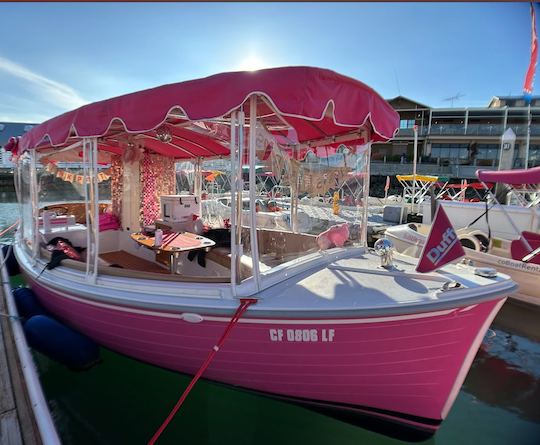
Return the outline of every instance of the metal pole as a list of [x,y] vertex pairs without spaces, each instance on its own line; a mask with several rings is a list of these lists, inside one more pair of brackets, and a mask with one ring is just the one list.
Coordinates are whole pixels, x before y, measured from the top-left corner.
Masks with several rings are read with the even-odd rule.
[[84,194],[85,214],[86,236],[86,243],[87,253],[85,275],[87,280],[90,274],[90,267],[91,257],[90,253],[91,243],[91,232],[90,228],[91,222],[91,213],[89,201],[89,184],[87,183],[87,179],[89,175],[88,167],[89,159],[88,146],[87,139],[83,139],[82,149],[83,155],[83,186]]
[[98,169],[98,149],[97,138],[93,138],[90,140],[91,144],[91,157],[92,161],[91,170],[91,183],[92,192],[91,194],[92,214],[93,222],[92,220],[93,240],[93,273],[91,278],[95,284],[97,278],[100,241],[99,230],[99,192]]
[[249,137],[249,145],[248,149],[249,159],[249,188],[250,210],[250,238],[253,273],[257,290],[260,290],[259,252],[258,249],[257,224],[256,203],[256,147],[256,135],[257,113],[257,97],[254,95],[250,97]]
[[238,124],[237,128],[238,134],[238,145],[236,172],[236,178],[237,184],[236,188],[237,194],[236,220],[237,224],[236,229],[235,241],[237,245],[236,270],[237,274],[236,283],[240,284],[242,280],[241,271],[241,258],[243,255],[242,234],[243,214],[243,189],[244,187],[242,173],[244,146],[245,113],[242,108],[237,114]]
[[418,129],[417,125],[413,125],[414,137],[414,145],[413,158],[414,156],[413,163],[413,175],[412,198],[412,213],[415,213],[415,204],[416,182],[416,177],[417,161],[417,157],[418,135]]
[[236,212],[237,204],[236,195],[238,192],[236,186],[237,186],[236,169],[236,158],[237,144],[236,137],[237,117],[237,113],[233,112],[231,116],[230,153],[231,189],[231,220],[230,218],[231,227],[231,283],[233,295],[236,295],[236,291],[237,277],[239,273],[236,269],[238,252],[236,241],[236,227],[239,223],[236,218]]
[[370,179],[370,168],[371,152],[372,144],[371,142],[372,138],[372,134],[367,129],[365,132],[367,143],[367,150],[365,154],[365,162],[366,166],[365,173],[366,174],[363,183],[362,197],[363,205],[363,221],[360,236],[360,241],[362,246],[367,248],[367,230],[369,213],[368,212],[369,201]]
[[529,152],[530,140],[531,122],[532,118],[531,113],[531,105],[529,102],[527,114],[528,118],[527,131],[526,139],[525,154],[525,164],[524,168],[528,170]]
[[30,192],[32,211],[32,219],[33,228],[31,234],[32,246],[32,260],[35,262],[39,252],[39,242],[40,238],[39,233],[39,189],[37,173],[37,152],[35,149],[31,151],[30,186]]

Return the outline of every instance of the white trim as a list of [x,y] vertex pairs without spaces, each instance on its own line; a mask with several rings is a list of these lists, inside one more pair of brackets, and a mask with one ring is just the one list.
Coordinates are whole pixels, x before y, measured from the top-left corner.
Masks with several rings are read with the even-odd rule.
[[[316,325],[329,324],[344,325],[377,323],[420,319],[441,316],[464,311],[473,308],[469,307],[462,309],[458,308],[429,312],[391,316],[373,317],[346,319],[298,319],[264,318],[243,318],[238,321],[239,323],[254,324],[303,325],[308,324]],[[65,298],[84,304],[121,312],[152,316],[158,318],[167,318],[184,320],[189,313],[189,316],[195,315],[202,318],[202,321],[207,321],[228,323],[230,320],[230,316],[210,316],[198,314],[192,311],[184,313],[176,313],[155,311],[111,304],[85,299],[56,290],[50,290],[48,287],[47,290]]]

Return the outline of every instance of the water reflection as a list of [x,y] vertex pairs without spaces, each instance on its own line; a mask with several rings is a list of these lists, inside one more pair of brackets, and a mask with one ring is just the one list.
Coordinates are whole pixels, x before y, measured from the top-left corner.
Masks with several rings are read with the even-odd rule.
[[495,329],[492,335],[485,340],[478,353],[466,380],[463,389],[485,403],[502,408],[518,414],[520,418],[540,424],[540,345],[520,336]]

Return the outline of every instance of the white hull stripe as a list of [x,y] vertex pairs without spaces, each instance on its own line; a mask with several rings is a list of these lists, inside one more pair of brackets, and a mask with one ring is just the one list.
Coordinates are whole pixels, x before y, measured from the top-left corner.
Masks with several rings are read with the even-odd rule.
[[[272,318],[268,319],[258,318],[242,318],[237,322],[252,324],[276,324],[276,323],[289,325],[310,324],[316,325],[321,324],[358,324],[377,323],[408,320],[427,318],[447,315],[454,312],[460,312],[460,309],[449,309],[438,311],[394,316],[365,318],[343,319],[290,319]],[[82,298],[67,294],[61,291],[54,290],[40,284],[49,291],[68,299],[92,306],[123,312],[156,317],[176,319],[184,319],[184,313],[175,313],[147,310],[110,304]],[[229,322],[231,317],[225,316],[216,316],[202,315],[205,321]],[[467,310],[472,308],[470,307],[464,309]]]

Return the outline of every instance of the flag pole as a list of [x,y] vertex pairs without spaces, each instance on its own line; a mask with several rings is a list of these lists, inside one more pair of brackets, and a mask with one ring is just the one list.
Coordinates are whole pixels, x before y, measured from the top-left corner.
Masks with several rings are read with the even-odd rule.
[[530,60],[524,83],[523,91],[528,103],[527,112],[527,129],[525,153],[525,163],[524,168],[528,169],[531,123],[532,119],[531,110],[531,103],[533,90],[533,86],[538,56],[538,45],[536,27],[536,16],[533,2],[530,3],[531,21],[532,21],[531,28],[531,53]]
[[528,117],[527,132],[526,136],[525,155],[525,163],[524,168],[528,170],[529,152],[530,144],[531,122],[531,104],[529,100],[527,115]]
[[418,134],[418,126],[414,124],[413,128],[414,134],[414,139],[413,162],[413,175],[412,198],[412,213],[415,213],[415,202],[416,182],[417,160],[417,156]]

